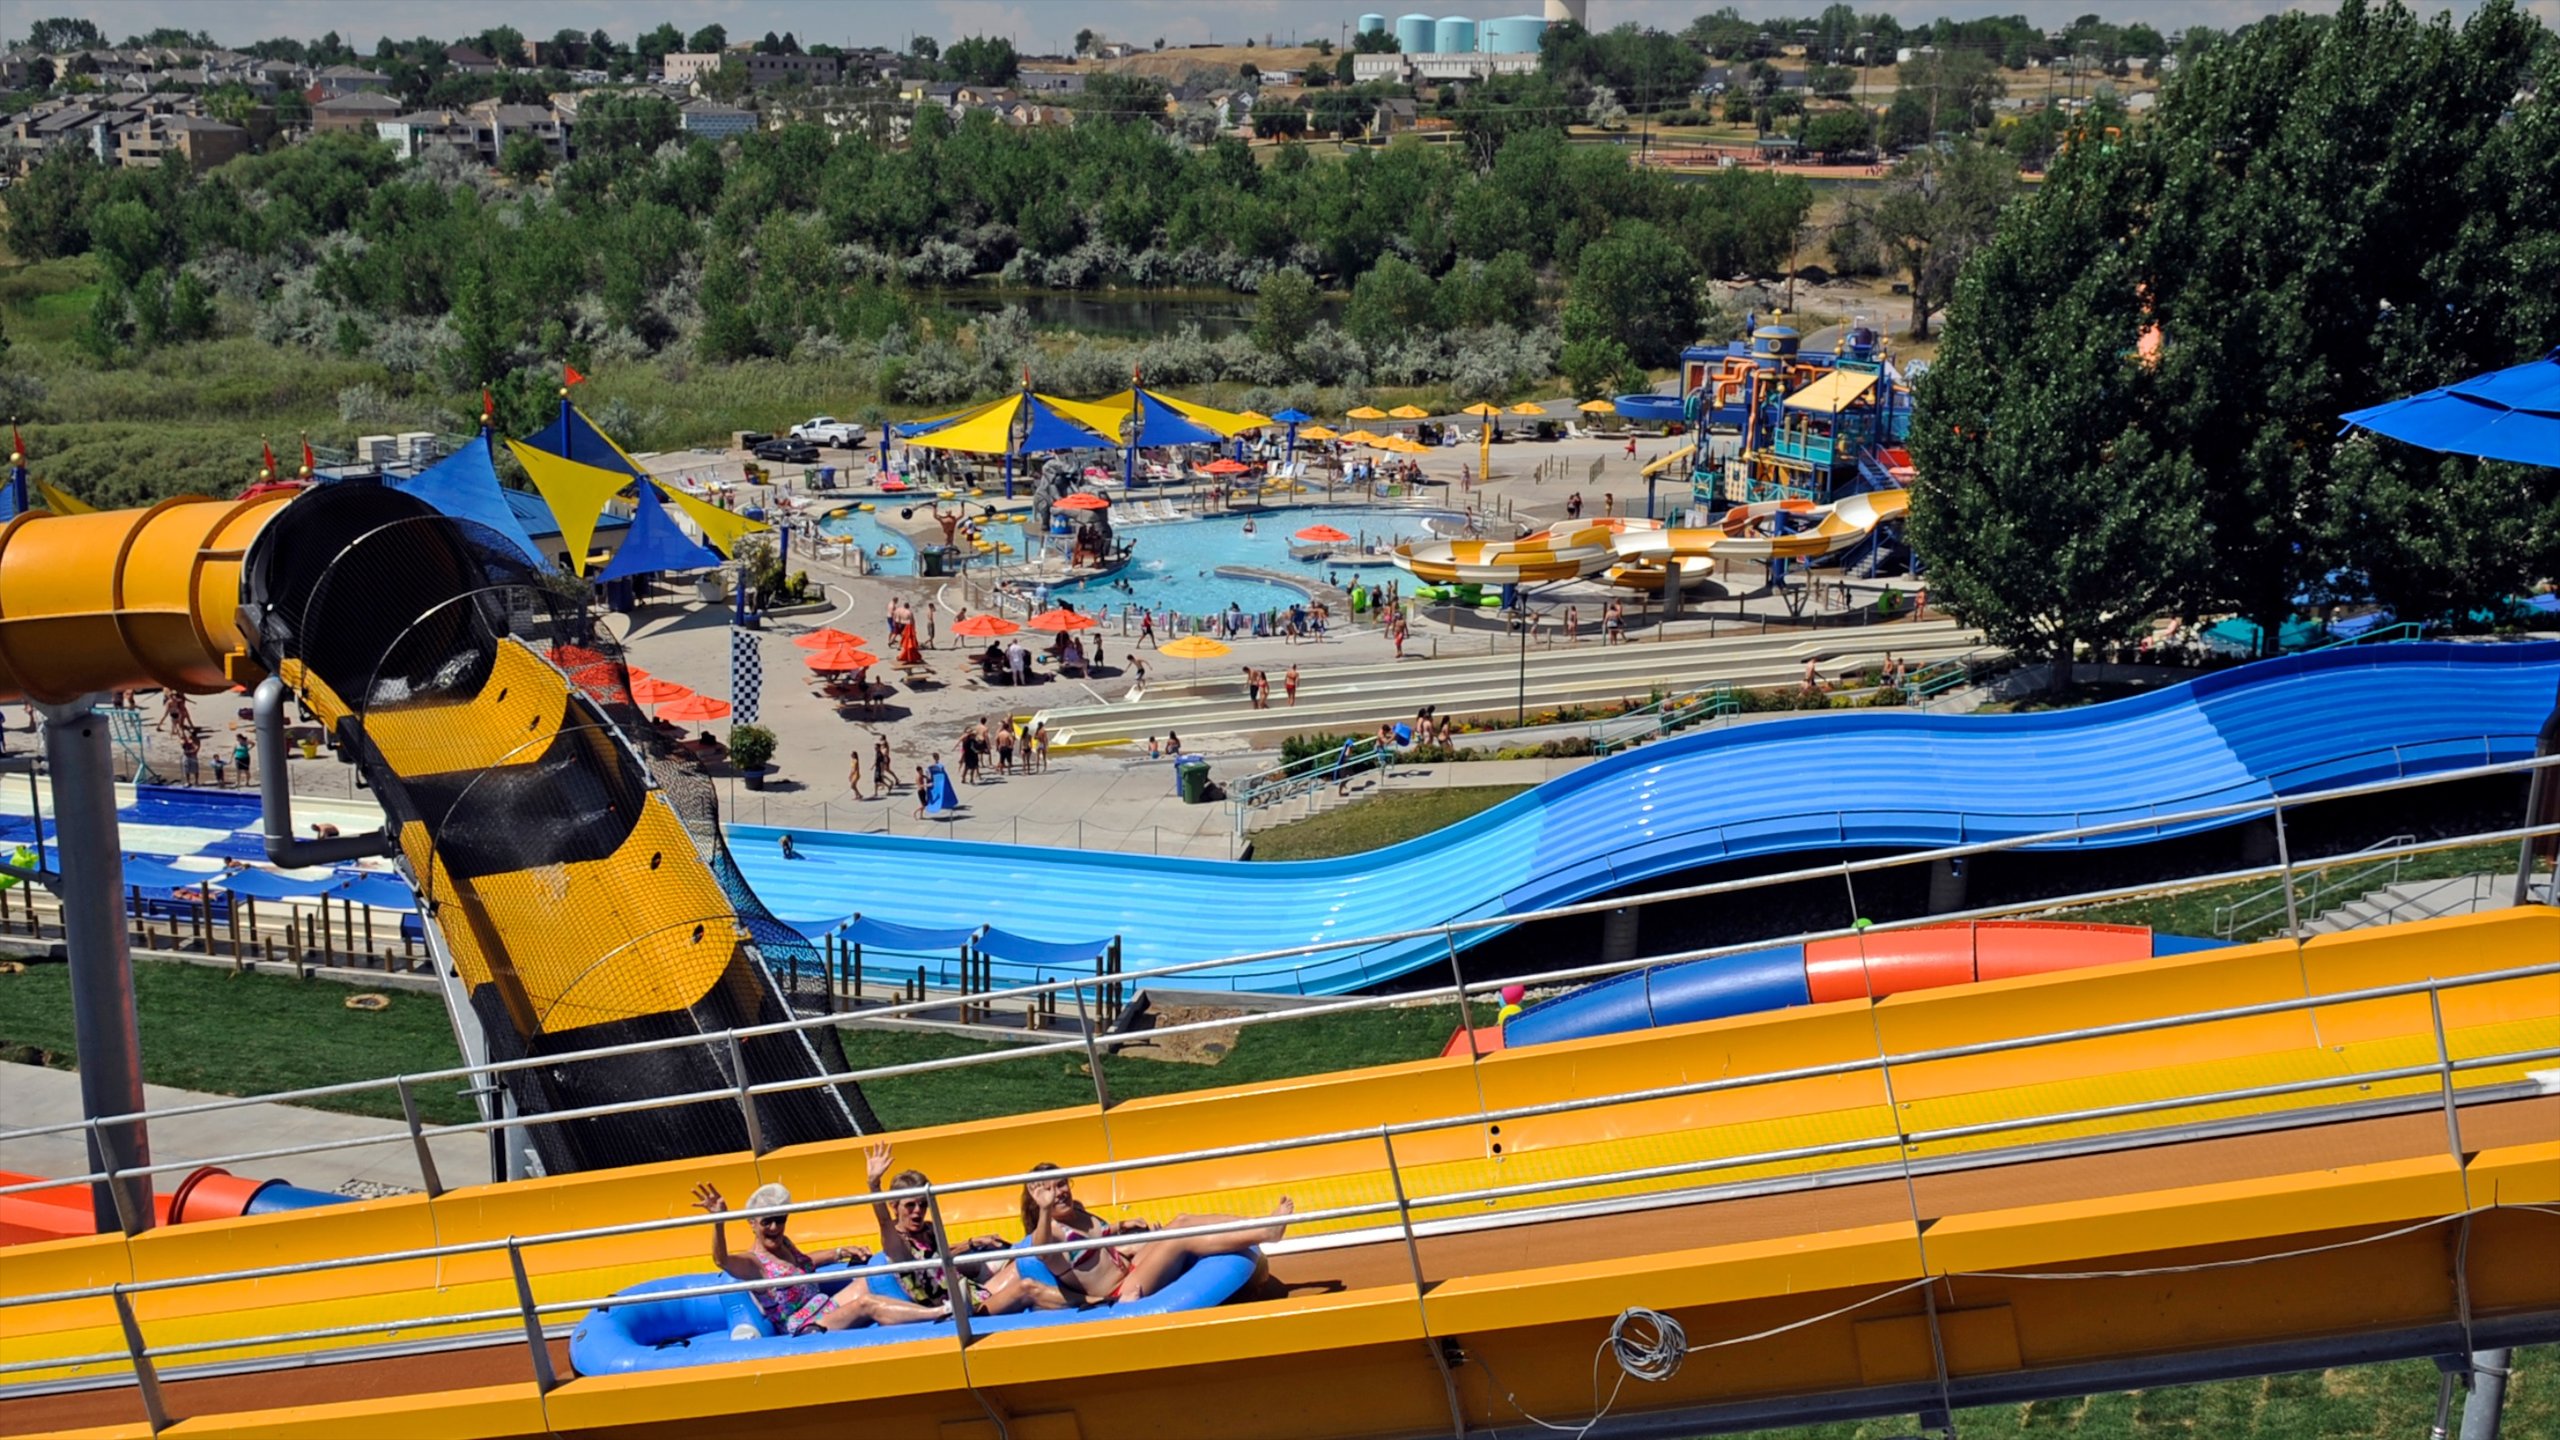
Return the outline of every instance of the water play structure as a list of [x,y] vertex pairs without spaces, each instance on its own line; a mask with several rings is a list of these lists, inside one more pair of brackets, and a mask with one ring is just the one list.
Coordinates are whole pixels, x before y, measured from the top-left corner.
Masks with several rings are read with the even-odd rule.
[[1913,416],[1910,379],[1888,354],[1882,333],[1861,319],[1848,325],[1830,353],[1805,349],[1802,333],[1782,316],[1746,317],[1744,338],[1718,345],[1696,345],[1683,352],[1676,392],[1621,395],[1613,403],[1618,415],[1638,424],[1684,425],[1694,438],[1689,446],[1655,462],[1656,467],[1679,467],[1689,476],[1691,503],[1714,514],[1729,505],[1784,500],[1824,503],[1848,494],[1907,485],[1912,472],[1909,457],[1901,448]]
[[1694,560],[1726,564],[1814,559],[1830,556],[1870,539],[1880,525],[1900,520],[1909,508],[1907,492],[1890,490],[1849,495],[1825,505],[1798,498],[1729,506],[1712,526],[1671,527],[1645,520],[1615,520],[1555,527],[1514,541],[1470,540],[1410,542],[1394,550],[1395,565],[1425,582],[1434,584],[1523,585],[1582,578],[1607,570],[1613,582],[1633,588],[1659,589],[1667,565]]

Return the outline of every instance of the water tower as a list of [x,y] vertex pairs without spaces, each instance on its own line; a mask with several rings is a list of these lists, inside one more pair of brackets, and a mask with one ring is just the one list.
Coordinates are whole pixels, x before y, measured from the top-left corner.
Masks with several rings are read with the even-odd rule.
[[1449,16],[1438,20],[1435,25],[1433,50],[1441,54],[1471,54],[1478,49],[1477,24],[1471,17]]
[[1545,0],[1544,17],[1549,24],[1568,21],[1588,29],[1588,0]]

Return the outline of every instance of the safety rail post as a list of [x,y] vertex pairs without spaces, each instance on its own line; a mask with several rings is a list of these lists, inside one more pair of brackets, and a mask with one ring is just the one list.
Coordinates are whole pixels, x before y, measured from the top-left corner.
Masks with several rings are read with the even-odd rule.
[[2454,1072],[2441,1002],[2441,990],[2431,983],[2427,992],[2435,1042],[2438,1050],[2444,1113],[2447,1127],[2450,1151],[2458,1167],[2466,1164],[2456,1093]]
[[2296,892],[2296,877],[2289,849],[2288,834],[2284,818],[2284,805],[2279,801],[2273,806],[2272,815],[2279,862],[2282,867],[2288,934],[2298,947],[2304,941]]
[[1444,931],[1444,940],[1451,968],[1462,1031],[1466,1038],[1471,1063],[1481,1063],[1481,1055],[1472,1021],[1471,1010],[1458,952],[1454,949],[1454,932]]
[[1382,1145],[1397,1209],[1398,1224],[1407,1253],[1425,1346],[1439,1372],[1451,1414],[1455,1440],[1466,1440],[1468,1425],[1447,1354],[1431,1331],[1427,1305],[1428,1284],[1419,1255],[1418,1240],[1413,1227],[1409,1197],[1396,1154],[1392,1131],[1384,1125],[1376,1130]]
[[136,1315],[122,1284],[110,1286],[113,1304],[126,1341],[135,1376],[137,1389],[145,1410],[151,1433],[156,1435],[169,1428],[171,1422],[160,1388],[156,1367],[151,1358]]
[[951,1318],[960,1348],[964,1351],[974,1343],[967,1289],[955,1259],[936,1190],[929,1184],[923,1193],[929,1209],[929,1219],[940,1255],[946,1297],[950,1303]]
[[515,1237],[509,1236],[505,1242],[532,1363],[537,1395],[547,1395],[558,1383],[520,1247]]
[[1103,1069],[1102,1056],[1096,1037],[1093,1011],[1088,1008],[1083,987],[1080,983],[1074,988],[1079,1014],[1079,1024],[1086,1051],[1098,1109],[1106,1114],[1113,1104]]
[[750,1153],[756,1155],[766,1153],[761,1124],[741,1043],[735,1031],[724,1032],[740,1109],[743,1117]]
[[414,1094],[406,1074],[394,1078],[397,1092],[419,1170],[424,1191],[432,1199],[444,1193],[436,1163],[424,1132]]

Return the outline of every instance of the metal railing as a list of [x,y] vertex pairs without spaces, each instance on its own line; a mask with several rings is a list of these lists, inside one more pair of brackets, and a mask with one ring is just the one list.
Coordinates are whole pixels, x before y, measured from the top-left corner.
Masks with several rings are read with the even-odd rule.
[[[2560,766],[2555,755],[2382,780],[2288,796],[2259,796],[2189,811],[2152,814],[1733,880],[1713,881],[1627,898],[1603,899],[1368,936],[1320,941],[1267,951],[990,989],[974,997],[980,1005],[1010,1004],[1068,991],[1086,1022],[1081,1035],[1059,1041],[947,1058],[437,1127],[436,1136],[482,1133],[704,1103],[736,1103],[752,1118],[758,1097],[1034,1057],[1080,1055],[1087,1060],[1106,1127],[1111,1104],[1100,1053],[1136,1041],[1436,1000],[1455,1001],[1472,1036],[1472,1003],[1510,984],[1555,985],[1764,949],[1777,941],[1761,939],[1473,982],[1465,980],[1457,935],[1817,880],[1840,879],[1854,916],[1858,878],[1891,869],[2148,830],[2159,832],[2232,817],[2268,816],[2276,825],[2278,861],[2209,875],[2011,902],[1880,924],[1807,932],[1795,939],[1810,941],[2101,904],[2177,885],[2231,883],[2296,875],[2282,816],[2307,805]],[[1134,987],[1222,966],[1318,955],[1419,939],[1438,939],[1449,953],[1453,984],[1386,996],[1350,996],[1272,1012],[1154,1028],[1140,1035],[1095,1035],[1086,990],[1109,986]],[[442,1192],[414,1098],[418,1087],[453,1082],[485,1090],[503,1073],[701,1045],[732,1053],[741,1041],[861,1021],[892,1020],[947,1007],[945,1000],[920,1000],[845,1016],[832,1013],[705,1034],[667,1037],[556,1055],[486,1063],[2,1131],[1,1142],[240,1108],[391,1090],[399,1099],[426,1190]],[[34,1190],[393,1144],[398,1137],[364,1136],[0,1186],[0,1196]],[[2514,827],[2362,853],[2373,860],[2560,833],[2560,825]],[[2290,914],[2289,931],[2298,943],[2303,936],[2299,911]]]
[[[1299,1226],[1394,1218],[1366,1243],[1403,1242],[1419,1297],[1426,1288],[1419,1255],[1417,1213],[1470,1207],[1470,1226],[1516,1226],[1553,1218],[1539,1207],[1483,1214],[1504,1201],[1540,1199],[1606,1187],[1677,1182],[1725,1171],[1891,1151],[1888,1167],[1912,1176],[1928,1147],[1992,1136],[2332,1093],[2363,1096],[2373,1087],[2436,1078],[2452,1156],[2462,1162],[2461,1074],[2560,1059],[2560,1048],[2456,1057],[2443,1021],[2444,992],[2560,975],[2560,960],[2530,965],[1897,1053],[1880,1048],[1874,1056],[1592,1096],[1040,1170],[1014,1172],[757,1209],[581,1228],[0,1298],[0,1311],[102,1298],[114,1303],[126,1349],[0,1363],[0,1375],[129,1364],[153,1431],[170,1423],[159,1389],[158,1362],[230,1351],[521,1323],[537,1388],[546,1393],[560,1383],[548,1353],[546,1318],[625,1306],[758,1292],[801,1281],[797,1276],[711,1283],[639,1295],[613,1294],[536,1301],[524,1254],[540,1247],[662,1233],[775,1215],[809,1215],[921,1197],[935,1234],[949,1235],[944,1219],[947,1197],[1044,1181],[1072,1180],[1375,1141],[1391,1197],[1293,1213],[1286,1223]],[[1882,1106],[1895,1123],[1854,1138],[1442,1191],[1415,1191],[1396,1150],[1400,1138],[1869,1073],[1892,1095],[1892,1070],[2127,1036],[2422,996],[2429,1002],[2436,1053],[2430,1062],[1930,1128],[1905,1126],[1899,1107]],[[508,1255],[517,1304],[349,1325],[160,1345],[148,1344],[131,1296],[500,1253]],[[1264,1230],[1278,1217],[1264,1216],[1115,1235],[1122,1248]],[[1026,1240],[966,1256],[971,1266],[1059,1254],[1091,1242]],[[944,1253],[867,1267],[881,1275],[941,1270],[949,1293],[962,1293],[960,1264],[945,1244]],[[1994,1146],[1968,1155],[1974,1166],[2034,1159],[2031,1147]],[[1657,1190],[1619,1202],[1657,1204],[1705,1197]],[[971,1344],[971,1317],[954,1312],[955,1341]],[[454,1344],[486,1344],[485,1335],[449,1334]],[[2136,1130],[2113,1137],[2158,1139],[2159,1131]],[[1911,1202],[1915,1236],[1922,1228],[1915,1193]],[[2413,1094],[2412,1101],[2433,1108],[2437,1099]],[[2278,1112],[2298,1124],[2305,1112]]]
[[[2399,881],[2405,858],[2395,853],[2391,858],[2349,865],[2345,869],[2323,868],[2312,888],[2295,894],[2282,883],[2214,908],[2211,928],[2214,937],[2227,940],[2286,915],[2290,906],[2306,921],[2315,919],[2329,908],[2327,902],[2351,892],[2356,895]],[[2392,849],[2414,843],[2415,835],[2399,833],[2365,848],[2365,852]],[[2369,882],[2386,875],[2379,885]]]

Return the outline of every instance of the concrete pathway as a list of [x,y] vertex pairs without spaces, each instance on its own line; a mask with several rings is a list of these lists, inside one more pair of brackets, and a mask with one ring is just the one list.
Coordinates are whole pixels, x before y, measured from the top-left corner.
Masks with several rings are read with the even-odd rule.
[[[210,1113],[156,1118],[149,1129],[154,1164],[338,1140],[377,1139],[378,1144],[227,1167],[244,1176],[282,1179],[303,1188],[368,1197],[423,1189],[407,1130],[401,1123],[280,1104],[260,1103]],[[0,1064],[0,1107],[11,1130],[81,1120],[79,1080],[74,1072],[17,1064]],[[76,1130],[16,1139],[0,1131],[0,1170],[50,1177],[88,1173],[85,1138]],[[488,1143],[482,1134],[442,1135],[431,1129],[429,1142],[443,1183],[450,1188],[487,1181]],[[146,1105],[152,1110],[218,1101],[224,1097],[159,1085],[145,1086]],[[186,1171],[156,1176],[155,1189],[173,1191]]]

